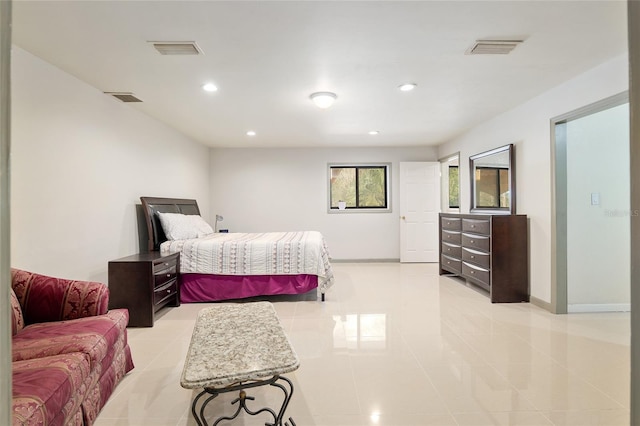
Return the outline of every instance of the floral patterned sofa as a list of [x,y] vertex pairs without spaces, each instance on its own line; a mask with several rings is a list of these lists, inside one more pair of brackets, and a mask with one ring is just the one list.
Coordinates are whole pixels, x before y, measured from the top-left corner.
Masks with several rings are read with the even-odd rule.
[[12,331],[13,383],[13,425],[91,425],[119,382],[127,372],[134,368],[127,340],[128,311],[124,309],[108,310],[108,288],[102,283],[61,279],[12,269],[11,303],[13,312]]

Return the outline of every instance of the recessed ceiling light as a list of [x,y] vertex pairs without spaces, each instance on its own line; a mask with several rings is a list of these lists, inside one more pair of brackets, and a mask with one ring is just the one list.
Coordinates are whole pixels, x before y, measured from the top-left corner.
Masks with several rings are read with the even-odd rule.
[[379,131],[375,130],[371,130],[373,131],[369,131],[368,134],[371,135],[378,135],[379,133]]
[[203,90],[204,90],[208,92],[216,92],[218,89],[216,85],[212,83],[207,83],[202,86]]
[[330,92],[315,92],[310,95],[310,98],[314,103],[318,107],[323,109],[328,108],[332,105],[337,98],[337,94]]
[[417,85],[414,83],[407,83],[399,86],[399,90],[406,92],[411,91],[415,89]]
[[249,131],[247,131],[246,134],[248,136],[256,136],[256,132],[251,130]]

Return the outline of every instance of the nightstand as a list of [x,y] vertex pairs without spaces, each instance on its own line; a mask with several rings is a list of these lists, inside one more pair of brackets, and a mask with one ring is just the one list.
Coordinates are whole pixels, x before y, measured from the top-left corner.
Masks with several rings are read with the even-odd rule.
[[162,256],[159,252],[137,254],[108,262],[109,308],[128,308],[130,317],[129,326],[136,327],[153,327],[156,312],[166,306],[176,307],[180,305],[180,291],[178,283],[179,267],[179,252]]

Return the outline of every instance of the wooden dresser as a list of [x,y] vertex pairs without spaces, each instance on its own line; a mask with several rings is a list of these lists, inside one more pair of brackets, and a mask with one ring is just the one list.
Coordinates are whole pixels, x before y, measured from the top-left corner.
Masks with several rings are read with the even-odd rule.
[[180,306],[180,294],[178,282],[179,268],[179,253],[161,256],[159,252],[137,254],[108,262],[108,277],[110,297],[109,302],[109,308],[128,308],[130,317],[129,326],[134,327],[153,327],[156,312],[165,306]]
[[494,303],[517,302],[529,302],[528,228],[526,215],[508,215],[446,214],[442,213],[440,217],[440,275],[451,274],[464,278],[468,282],[478,286],[489,292],[490,300]]

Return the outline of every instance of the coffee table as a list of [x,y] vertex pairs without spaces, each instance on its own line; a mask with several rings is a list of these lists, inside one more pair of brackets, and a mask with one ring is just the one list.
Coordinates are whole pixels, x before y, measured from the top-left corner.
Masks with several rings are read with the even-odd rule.
[[[273,416],[274,422],[265,425],[279,426],[296,426],[292,418],[283,423],[284,414],[293,394],[293,383],[281,374],[296,370],[299,366],[299,361],[279,321],[272,304],[268,302],[248,302],[250,303],[222,304],[201,310],[197,316],[181,379],[181,387],[188,389],[204,389],[193,399],[192,412],[198,426],[209,426],[203,414],[207,404],[222,393],[239,391],[239,397],[232,401],[231,405],[239,404],[234,414],[217,418],[212,425],[216,426],[221,421],[235,419],[242,410],[251,415],[267,412]],[[246,401],[255,399],[246,395],[245,389],[268,385],[281,389],[285,396],[277,414],[273,409],[266,407],[253,411],[247,407]],[[199,402],[204,395],[211,395],[202,402],[198,411],[197,407]]]

